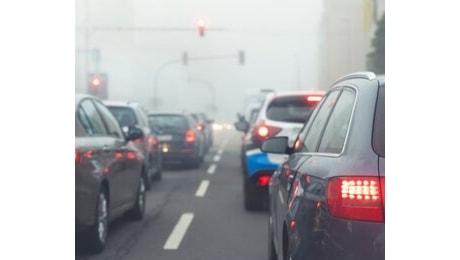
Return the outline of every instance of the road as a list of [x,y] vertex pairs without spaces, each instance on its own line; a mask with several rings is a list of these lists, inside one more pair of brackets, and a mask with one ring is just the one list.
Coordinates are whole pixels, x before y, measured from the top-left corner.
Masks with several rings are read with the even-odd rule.
[[103,253],[96,255],[90,255],[77,246],[75,259],[81,260],[85,259],[92,260],[124,259],[141,260],[153,259],[162,260],[208,260],[222,259],[249,260],[267,260],[267,227],[268,211],[249,212],[244,209],[243,202],[242,178],[239,157],[240,134],[233,130],[222,130],[214,132],[214,145],[207,155],[204,162],[199,169],[183,169],[177,166],[168,166],[163,173],[163,178],[160,182],[156,182],[148,193],[146,215],[142,222],[131,222],[124,219],[118,220],[111,224],[107,247]]

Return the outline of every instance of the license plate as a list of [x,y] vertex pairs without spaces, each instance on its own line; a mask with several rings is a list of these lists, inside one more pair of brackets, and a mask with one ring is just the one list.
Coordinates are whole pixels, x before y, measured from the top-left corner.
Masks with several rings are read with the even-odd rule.
[[158,135],[158,140],[161,141],[171,141],[172,139],[172,135],[160,135],[159,137]]

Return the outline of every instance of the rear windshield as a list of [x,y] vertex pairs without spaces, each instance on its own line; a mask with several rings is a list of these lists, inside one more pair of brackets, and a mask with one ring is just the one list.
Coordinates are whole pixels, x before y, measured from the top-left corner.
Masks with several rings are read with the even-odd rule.
[[379,87],[378,95],[377,99],[376,110],[374,121],[373,130],[373,146],[376,153],[381,156],[385,158],[385,84]]
[[119,123],[122,127],[126,126],[130,126],[137,125],[138,123],[137,118],[133,109],[128,107],[122,107],[108,106],[108,108],[112,113],[118,121]]
[[187,119],[183,116],[177,115],[149,115],[149,120],[150,128],[161,128],[162,131],[166,132],[170,132],[173,130],[184,130],[188,128],[188,123]]
[[279,97],[273,100],[269,105],[267,109],[267,118],[271,120],[287,122],[300,123],[304,123],[308,120],[311,111],[316,103],[308,103],[306,96],[289,96],[287,97]]

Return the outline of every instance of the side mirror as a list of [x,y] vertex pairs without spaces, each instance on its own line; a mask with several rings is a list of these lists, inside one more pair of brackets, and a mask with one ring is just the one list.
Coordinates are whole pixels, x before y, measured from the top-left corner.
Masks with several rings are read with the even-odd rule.
[[139,128],[135,126],[128,126],[126,130],[124,129],[123,129],[126,135],[126,140],[129,141],[135,140],[143,137],[143,133],[142,129]]
[[289,150],[288,141],[288,137],[284,136],[280,136],[278,137],[273,137],[266,140],[262,143],[261,149],[263,152],[281,154],[289,154],[290,148]]
[[246,132],[247,132],[249,128],[249,124],[248,122],[244,120],[242,122],[241,120],[236,122],[235,121],[234,125],[237,130],[245,133]]

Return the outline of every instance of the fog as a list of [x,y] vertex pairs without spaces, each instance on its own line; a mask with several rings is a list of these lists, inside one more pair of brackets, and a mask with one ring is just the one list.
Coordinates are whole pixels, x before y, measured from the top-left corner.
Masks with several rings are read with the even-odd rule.
[[[320,25],[323,12],[324,1],[319,0],[303,1],[249,1],[245,0],[219,1],[208,0],[194,1],[166,0],[149,1],[145,0],[108,0],[84,1],[78,0],[76,4],[76,92],[88,92],[86,72],[101,72],[107,74],[108,99],[137,101],[150,110],[167,111],[204,111],[218,121],[233,121],[237,112],[242,111],[248,95],[262,88],[269,88],[282,91],[300,89],[310,90],[323,89],[327,86],[319,80],[319,65]],[[206,30],[203,38],[199,35],[196,22],[200,18],[206,21]],[[240,64],[239,51],[244,51],[244,64]],[[188,57],[188,63],[183,65],[182,58],[185,51]],[[215,103],[215,116],[212,109]]]

